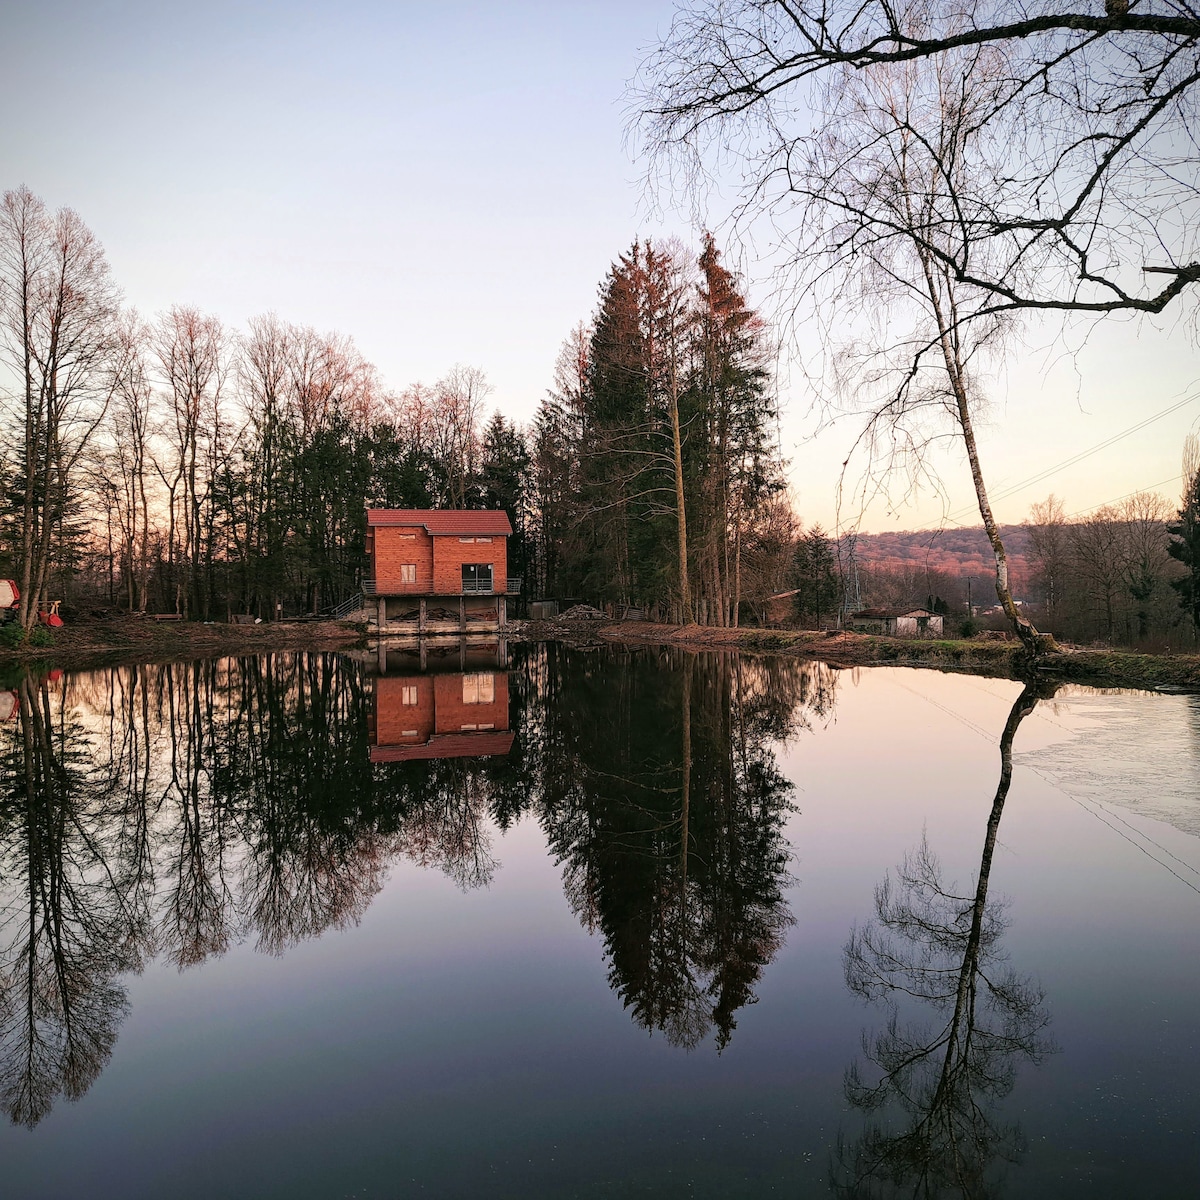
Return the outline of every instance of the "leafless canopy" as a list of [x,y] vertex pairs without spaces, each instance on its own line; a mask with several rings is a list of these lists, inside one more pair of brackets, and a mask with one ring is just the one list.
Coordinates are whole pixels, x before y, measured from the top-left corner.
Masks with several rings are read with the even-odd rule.
[[944,229],[927,246],[957,282],[987,292],[993,309],[1158,313],[1200,278],[1200,224],[1196,220],[1200,165],[1196,139],[1200,124],[1200,6],[1181,1],[970,0],[954,5],[861,0],[709,0],[681,10],[665,40],[646,61],[634,98],[638,131],[647,144],[655,174],[694,184],[721,154],[742,162],[746,211],[778,218],[794,201],[795,169],[822,134],[831,103],[854,75],[887,64],[930,66],[949,55],[988,54],[1000,67],[977,119],[976,142],[987,148],[991,168],[958,183]]

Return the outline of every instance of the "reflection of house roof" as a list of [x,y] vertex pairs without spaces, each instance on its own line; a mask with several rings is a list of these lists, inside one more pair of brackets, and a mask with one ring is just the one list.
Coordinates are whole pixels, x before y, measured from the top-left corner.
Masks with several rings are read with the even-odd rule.
[[370,752],[370,762],[385,762],[481,756],[506,755],[511,750],[514,734],[508,731],[482,731],[431,736],[425,743],[406,745],[372,746]]
[[880,608],[865,609],[851,614],[851,619],[892,619],[907,616],[919,617],[936,615],[927,609],[920,607],[916,608],[896,608],[892,609]]
[[507,513],[502,510],[449,510],[385,509],[367,508],[367,526],[408,527],[423,526],[431,535],[476,536],[511,536],[513,532]]

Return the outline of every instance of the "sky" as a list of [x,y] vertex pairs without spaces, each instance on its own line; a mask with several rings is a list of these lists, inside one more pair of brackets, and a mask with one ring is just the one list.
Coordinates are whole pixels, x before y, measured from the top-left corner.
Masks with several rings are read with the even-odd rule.
[[[646,195],[643,170],[626,141],[626,88],[646,50],[668,29],[674,5],[666,0],[522,3],[197,3],[190,4],[0,0],[0,189],[26,184],[50,205],[74,207],[100,238],[128,302],[150,315],[174,303],[197,304],[237,328],[259,312],[351,335],[391,388],[435,379],[459,362],[482,368],[494,387],[492,402],[510,417],[527,421],[550,383],[557,348],[572,327],[591,313],[608,264],[636,237],[676,233],[696,241],[688,198]],[[1005,372],[989,382],[990,405],[980,451],[995,494],[1049,471],[994,505],[1001,521],[1019,521],[1052,490],[1076,513],[1147,487],[1177,499],[1182,438],[1200,422],[1200,359],[1194,329],[1174,317],[1159,324],[1108,321],[1076,354],[1064,355],[1053,330],[1028,327]],[[834,526],[838,475],[856,430],[849,424],[819,430],[799,361],[818,349],[803,330],[780,359],[781,437],[796,507],[803,520]],[[946,496],[926,492],[901,508],[877,502],[861,518],[864,531],[977,523],[965,458],[949,446],[937,458]],[[771,295],[771,262],[742,260],[752,303]],[[1059,465],[1191,395],[1196,398],[1074,465]],[[719,235],[732,188],[714,193],[709,219]]]

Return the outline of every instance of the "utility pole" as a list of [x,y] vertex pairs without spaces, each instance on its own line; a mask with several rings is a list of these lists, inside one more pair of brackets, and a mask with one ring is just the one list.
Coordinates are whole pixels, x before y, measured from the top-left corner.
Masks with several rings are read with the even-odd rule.
[[967,576],[967,584],[968,618],[973,617],[973,608],[971,598],[972,576]]

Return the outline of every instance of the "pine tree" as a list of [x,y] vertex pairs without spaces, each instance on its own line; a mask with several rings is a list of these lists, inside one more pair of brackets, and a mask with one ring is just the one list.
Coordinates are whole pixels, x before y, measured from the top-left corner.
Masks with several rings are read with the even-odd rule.
[[1200,445],[1194,435],[1189,437],[1185,446],[1185,485],[1182,503],[1177,515],[1177,520],[1166,527],[1171,539],[1168,544],[1169,555],[1186,567],[1186,573],[1171,583],[1178,592],[1181,604],[1188,612],[1196,629],[1200,629]]

